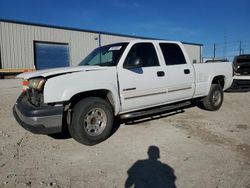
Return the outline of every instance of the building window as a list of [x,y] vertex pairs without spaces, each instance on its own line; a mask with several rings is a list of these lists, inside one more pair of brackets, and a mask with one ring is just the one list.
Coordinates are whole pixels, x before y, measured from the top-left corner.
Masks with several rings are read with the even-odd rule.
[[35,66],[37,70],[51,68],[61,67],[65,67],[69,66],[69,45],[67,44],[52,43],[44,42],[39,42],[35,41],[34,44],[35,62]]
[[165,61],[166,65],[173,65],[186,64],[186,61],[183,53],[179,45],[170,43],[160,43],[160,47],[162,51]]

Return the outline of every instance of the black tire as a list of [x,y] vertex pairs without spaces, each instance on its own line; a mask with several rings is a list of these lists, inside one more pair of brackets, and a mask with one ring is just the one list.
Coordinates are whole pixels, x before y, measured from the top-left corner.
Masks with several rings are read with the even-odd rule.
[[221,106],[222,105],[224,96],[223,95],[223,90],[220,85],[216,84],[212,84],[212,85],[209,92],[208,96],[203,99],[202,102],[203,106],[205,109],[210,111],[214,111],[218,110]]
[[99,143],[103,141],[109,137],[111,133],[112,128],[114,119],[113,110],[111,106],[108,102],[103,99],[95,97],[89,97],[81,100],[73,107],[72,120],[69,126],[69,131],[72,137],[77,141],[85,145],[94,145]]

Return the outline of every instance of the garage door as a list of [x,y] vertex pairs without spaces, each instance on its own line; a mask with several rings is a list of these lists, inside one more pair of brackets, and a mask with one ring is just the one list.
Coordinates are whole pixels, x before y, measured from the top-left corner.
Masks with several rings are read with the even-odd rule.
[[69,66],[69,45],[67,44],[46,43],[43,42],[36,42],[34,43],[35,49],[35,65],[37,70],[50,68],[61,67],[65,67]]

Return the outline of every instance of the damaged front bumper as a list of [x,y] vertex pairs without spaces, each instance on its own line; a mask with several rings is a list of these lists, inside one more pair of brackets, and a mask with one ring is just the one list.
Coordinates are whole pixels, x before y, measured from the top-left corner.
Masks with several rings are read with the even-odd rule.
[[62,127],[63,109],[63,105],[51,106],[45,106],[37,107],[31,104],[28,100],[26,93],[22,93],[17,100],[17,101],[13,108],[13,113],[16,120],[23,128],[33,133],[40,134],[50,134],[62,132]]

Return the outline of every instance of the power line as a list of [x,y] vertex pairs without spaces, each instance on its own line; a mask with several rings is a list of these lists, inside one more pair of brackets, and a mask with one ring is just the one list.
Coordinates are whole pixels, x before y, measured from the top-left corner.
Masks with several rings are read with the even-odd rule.
[[204,51],[207,57],[209,53],[209,55],[214,58],[220,56],[225,58],[229,57],[233,57],[233,56],[242,54],[247,53],[249,53],[250,49],[250,44],[250,40],[241,40],[235,41],[236,40],[228,41],[227,42],[227,37],[225,34],[224,39],[224,43],[213,43],[213,45],[204,45]]

